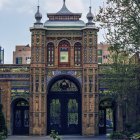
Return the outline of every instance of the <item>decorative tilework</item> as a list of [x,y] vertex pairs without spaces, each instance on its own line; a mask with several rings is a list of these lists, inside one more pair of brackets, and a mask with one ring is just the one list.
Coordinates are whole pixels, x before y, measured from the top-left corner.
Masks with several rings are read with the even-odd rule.
[[93,52],[92,54],[93,50],[92,48],[89,48],[89,63],[93,63]]
[[50,71],[52,70],[50,70],[46,73],[48,73],[47,78],[47,83],[48,83],[56,76],[63,75],[67,75],[74,76],[81,84],[82,82],[82,71],[78,71],[68,70],[70,71],[66,70],[61,70],[63,71],[59,70]]

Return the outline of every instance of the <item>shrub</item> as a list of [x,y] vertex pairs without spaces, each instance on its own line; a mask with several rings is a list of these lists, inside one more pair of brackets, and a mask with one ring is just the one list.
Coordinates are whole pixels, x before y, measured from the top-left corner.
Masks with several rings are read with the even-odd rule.
[[0,134],[0,140],[3,140],[2,134]]
[[140,133],[137,133],[133,135],[133,139],[140,139]]
[[133,133],[129,131],[123,131],[122,134],[123,134],[128,137],[128,138],[132,136]]
[[128,137],[124,134],[121,132],[114,132],[110,135],[110,139],[112,140],[115,139],[119,140],[117,139],[127,139]]
[[0,136],[0,140],[4,140],[6,138],[1,131]]
[[140,121],[139,121],[132,123],[133,122],[129,123],[131,122],[125,124],[125,127],[127,131],[130,131],[134,133],[139,132],[140,132]]
[[52,140],[61,140],[58,134],[59,133],[54,130],[52,130],[50,136],[52,138],[54,139]]

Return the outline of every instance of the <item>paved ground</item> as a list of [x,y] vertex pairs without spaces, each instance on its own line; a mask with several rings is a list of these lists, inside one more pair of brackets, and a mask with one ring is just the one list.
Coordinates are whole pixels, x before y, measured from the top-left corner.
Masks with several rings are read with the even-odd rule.
[[[63,139],[61,140],[82,140],[80,139],[85,140],[109,140],[109,139],[105,137],[107,136],[88,136],[90,137],[82,136],[59,136]],[[44,137],[36,136],[10,136],[6,139],[9,140],[53,140],[48,136]]]

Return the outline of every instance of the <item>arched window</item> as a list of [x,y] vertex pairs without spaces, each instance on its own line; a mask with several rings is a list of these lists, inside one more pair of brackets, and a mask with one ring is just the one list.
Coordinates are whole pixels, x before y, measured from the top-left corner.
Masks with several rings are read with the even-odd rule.
[[59,44],[59,66],[65,66],[63,67],[68,66],[70,65],[70,46],[69,42],[64,40],[65,41],[61,41]]
[[53,43],[49,43],[47,46],[47,58],[48,66],[53,66],[54,64],[54,44]]
[[82,49],[82,45],[79,43],[75,43],[74,48],[74,60],[75,66],[80,66],[81,64],[81,55],[82,51],[81,53]]

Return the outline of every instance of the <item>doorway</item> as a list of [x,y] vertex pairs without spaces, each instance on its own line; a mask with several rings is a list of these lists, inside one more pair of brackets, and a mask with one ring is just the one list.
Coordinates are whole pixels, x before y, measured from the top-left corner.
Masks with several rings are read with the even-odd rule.
[[48,125],[48,134],[52,133],[51,132],[51,130],[55,130],[59,134],[64,134],[62,135],[69,134],[81,134],[81,96],[79,87],[71,79],[63,78],[61,79],[59,79],[52,84],[49,90],[48,97],[48,121],[47,119]]
[[116,109],[115,102],[114,100],[110,98],[105,98],[107,99],[104,99],[100,101],[99,110],[99,134],[103,134],[110,133],[116,130]]
[[14,101],[13,106],[13,134],[16,135],[28,135],[29,133],[29,103],[24,99],[16,99],[16,101]]

